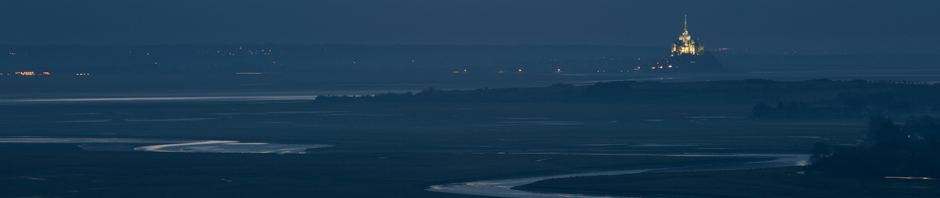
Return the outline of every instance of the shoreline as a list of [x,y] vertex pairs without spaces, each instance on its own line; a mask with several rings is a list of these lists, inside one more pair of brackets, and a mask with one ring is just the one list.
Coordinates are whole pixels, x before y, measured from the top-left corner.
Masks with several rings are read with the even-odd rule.
[[700,165],[696,166],[676,167],[666,167],[639,169],[588,172],[550,175],[544,176],[520,178],[483,180],[434,185],[429,186],[425,191],[471,195],[502,197],[532,198],[541,197],[574,197],[591,198],[610,197],[585,194],[573,194],[561,192],[552,192],[548,190],[529,191],[524,188],[516,188],[529,184],[544,180],[577,177],[632,174],[662,172],[707,171],[732,170],[794,166],[805,164],[808,155],[804,154],[746,154],[742,156],[742,154],[702,154],[686,155],[688,154],[675,155],[661,154],[660,156],[712,157],[744,157],[748,158],[767,157],[773,158],[769,160]]

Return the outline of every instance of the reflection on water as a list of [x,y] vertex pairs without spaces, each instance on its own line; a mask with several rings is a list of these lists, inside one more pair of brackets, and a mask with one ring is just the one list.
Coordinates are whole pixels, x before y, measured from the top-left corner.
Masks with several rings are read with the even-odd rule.
[[517,190],[511,188],[533,183],[538,181],[550,179],[587,176],[619,175],[640,173],[650,171],[650,169],[643,169],[641,170],[611,171],[561,175],[502,180],[498,180],[480,181],[432,186],[425,190],[436,192],[463,194],[485,196],[506,197],[529,198],[555,197],[578,198],[588,198],[597,196],[580,195],[576,194],[552,193],[542,193]]
[[162,152],[193,152],[216,153],[266,153],[289,154],[303,154],[306,149],[311,148],[317,148],[332,147],[332,145],[323,144],[309,145],[285,144],[253,143],[243,143],[236,141],[227,141],[212,140],[208,141],[192,142],[185,143],[169,144],[145,146],[135,148],[133,149],[139,151]]
[[62,121],[62,123],[99,123],[110,122],[114,120],[69,120],[67,121]]
[[[154,145],[134,147],[132,150],[138,151],[161,152],[190,152],[213,153],[266,153],[289,154],[303,154],[306,149],[331,147],[334,145],[322,144],[305,145],[297,144],[248,143],[236,141],[220,140],[199,141],[151,139],[121,138],[59,138],[37,137],[11,137],[7,138],[0,138],[0,143],[64,143],[87,144],[105,145],[120,144],[159,144]],[[84,149],[88,149],[117,151],[108,147],[78,145]],[[130,148],[124,148],[130,151]]]
[[185,121],[193,121],[208,120],[212,120],[216,118],[174,118],[170,119],[127,119],[123,121],[132,122],[166,122]]
[[[745,169],[779,167],[790,166],[805,166],[808,159],[808,155],[802,154],[678,154],[674,155],[664,154],[629,153],[631,154],[612,154],[616,155],[670,156],[693,157],[729,157],[733,156],[754,157],[774,157],[777,159],[772,160],[756,162],[721,165],[706,165],[676,168],[665,167],[654,169],[646,169],[594,172],[548,176],[524,178],[518,179],[490,180],[429,186],[428,191],[472,195],[521,198],[607,198],[617,196],[597,196],[576,194],[541,192],[532,192],[512,189],[515,187],[533,183],[539,181],[550,179],[591,176],[634,174],[648,172],[664,172],[697,171],[736,170]],[[584,155],[598,155],[592,153]]]
[[507,122],[502,122],[500,123],[509,124],[523,124],[542,125],[580,125],[584,123],[577,121],[505,121]]
[[207,97],[125,97],[103,98],[60,98],[38,99],[22,99],[0,100],[0,102],[117,102],[140,101],[189,101],[200,100],[223,101],[255,101],[278,100],[313,100],[318,96],[314,95],[301,95],[297,96],[229,96]]
[[686,118],[697,119],[734,119],[741,118],[743,117],[725,116],[691,116]]
[[167,122],[188,121],[192,121],[213,120],[217,118],[172,118],[170,119],[122,119],[100,120],[74,120],[62,121],[62,123],[95,123],[116,122]]
[[642,144],[632,145],[632,147],[683,147],[698,146],[700,145],[694,144],[666,144],[648,143],[640,143]]
[[0,143],[172,143],[185,142],[180,140],[145,139],[129,138],[59,138],[37,137],[14,137],[10,138],[0,138]]
[[214,115],[224,115],[228,116],[237,115],[259,115],[280,114],[321,114],[340,113],[344,113],[347,111],[284,111],[280,112],[272,112],[250,113],[211,113]]

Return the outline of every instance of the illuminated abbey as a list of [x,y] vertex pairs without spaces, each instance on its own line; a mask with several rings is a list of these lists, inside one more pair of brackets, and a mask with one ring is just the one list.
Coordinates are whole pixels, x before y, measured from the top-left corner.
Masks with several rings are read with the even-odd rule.
[[694,55],[702,55],[704,52],[704,45],[696,39],[692,38],[688,31],[687,24],[687,17],[684,21],[684,30],[678,41],[674,41],[672,49],[672,55],[676,56],[680,56],[685,54]]
[[710,53],[705,49],[703,43],[689,35],[687,17],[684,21],[684,27],[683,32],[679,37],[677,41],[674,41],[670,54],[659,59],[636,67],[634,70],[638,72],[701,72],[724,71],[723,67],[719,61]]

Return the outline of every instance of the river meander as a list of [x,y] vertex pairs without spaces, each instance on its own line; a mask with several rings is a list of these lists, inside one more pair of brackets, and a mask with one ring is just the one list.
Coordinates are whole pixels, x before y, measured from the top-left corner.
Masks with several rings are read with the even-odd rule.
[[[600,196],[577,194],[546,192],[536,192],[513,189],[516,187],[544,180],[552,179],[576,177],[633,174],[655,172],[707,171],[752,169],[757,168],[766,168],[792,166],[802,166],[807,164],[808,155],[802,154],[673,154],[618,154],[624,155],[665,156],[694,157],[771,157],[776,159],[763,161],[720,165],[708,165],[677,167],[658,167],[642,169],[590,172],[522,178],[487,180],[456,183],[436,185],[433,185],[426,189],[428,191],[446,193],[500,197],[527,198],[608,198],[617,196]],[[595,154],[584,154],[587,155],[597,155]],[[657,197],[662,197],[662,195],[657,195]]]

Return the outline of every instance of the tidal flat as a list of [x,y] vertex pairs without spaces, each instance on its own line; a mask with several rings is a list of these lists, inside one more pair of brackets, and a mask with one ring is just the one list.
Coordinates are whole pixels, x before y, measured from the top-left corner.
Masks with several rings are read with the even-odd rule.
[[[810,146],[820,141],[850,144],[865,138],[866,116],[855,115],[802,118],[760,118],[752,116],[754,104],[770,100],[825,100],[839,94],[820,90],[809,90],[790,95],[763,95],[751,93],[731,100],[727,94],[683,92],[644,96],[638,95],[637,100],[618,102],[327,102],[301,100],[281,101],[196,101],[174,102],[79,102],[6,105],[0,113],[0,136],[9,137],[113,139],[218,140],[285,145],[334,145],[303,150],[304,155],[281,155],[266,153],[126,152],[144,146],[186,143],[127,142],[117,146],[97,146],[80,142],[49,144],[21,142],[0,145],[0,156],[6,163],[0,164],[3,196],[61,196],[65,197],[106,196],[163,197],[169,196],[394,197],[464,197],[468,195],[425,191],[428,187],[441,184],[591,172],[675,167],[766,160],[755,155],[719,156],[714,154],[806,154]],[[73,122],[77,120],[102,120],[98,122]],[[636,89],[659,89],[640,86]]]
[[628,175],[587,177],[547,180],[520,187],[524,190],[561,193],[566,192],[574,192],[604,196],[629,196],[652,197],[660,196],[719,197],[875,197],[935,197],[940,195],[940,182],[933,180],[918,180],[846,176],[838,175],[805,175],[801,166],[767,169],[700,172],[653,173]]
[[[749,108],[734,105],[691,108],[687,106],[671,107],[676,111],[662,111],[668,106],[616,104],[513,104],[491,103],[385,104],[323,104],[293,101],[276,103],[244,102],[126,103],[107,104],[91,103],[41,104],[6,106],[1,115],[2,136],[40,136],[44,137],[215,140],[303,145],[328,144],[336,146],[304,150],[305,155],[210,153],[169,153],[90,151],[79,148],[80,142],[53,144],[26,143],[0,144],[3,161],[1,177],[3,196],[61,196],[65,197],[108,196],[160,197],[173,196],[259,196],[378,197],[466,197],[462,195],[424,191],[430,185],[477,180],[711,163],[754,159],[737,157],[683,157],[615,155],[575,155],[571,153],[673,153],[688,152],[713,153],[715,147],[729,148],[720,152],[757,151],[776,153],[802,152],[814,139],[787,137],[794,136],[816,136],[853,142],[862,126],[833,125],[823,128],[807,125],[766,125],[750,118],[698,121],[689,115],[725,115],[748,118]],[[534,117],[582,123],[577,125],[528,124],[524,127],[505,125],[506,117]],[[126,122],[114,120],[195,118],[213,119],[157,122]],[[130,142],[123,149],[152,145],[153,142]],[[108,120],[108,122],[62,122],[69,120]],[[664,122],[645,122],[650,118],[663,118]],[[291,124],[256,124],[259,122],[274,122]],[[746,136],[766,136],[770,138],[741,138]]]

